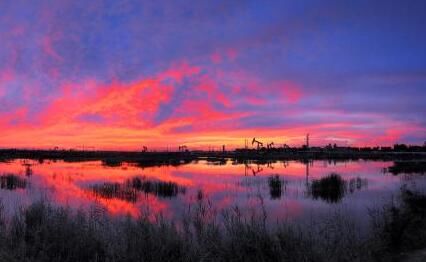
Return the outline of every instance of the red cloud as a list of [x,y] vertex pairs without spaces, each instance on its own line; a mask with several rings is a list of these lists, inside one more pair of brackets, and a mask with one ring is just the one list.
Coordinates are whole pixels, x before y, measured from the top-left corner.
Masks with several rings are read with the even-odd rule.
[[[301,86],[296,83],[286,80],[269,83],[242,72],[224,72],[211,67],[199,67],[191,66],[187,63],[180,63],[156,75],[127,84],[116,81],[108,85],[102,85],[94,81],[88,81],[78,84],[70,83],[62,86],[60,95],[51,102],[48,107],[38,114],[31,115],[35,122],[31,124],[25,121],[29,116],[28,108],[23,107],[1,117],[0,122],[3,132],[0,143],[6,146],[33,147],[51,147],[55,146],[74,147],[83,145],[109,149],[138,149],[143,145],[153,148],[186,144],[192,148],[204,148],[226,144],[228,148],[243,146],[244,140],[256,136],[265,141],[273,141],[277,144],[299,145],[303,143],[305,133],[311,133],[312,143],[319,145],[331,143],[358,145],[365,143],[379,143],[388,144],[399,139],[405,133],[400,129],[395,129],[400,123],[386,119],[379,115],[355,115],[347,120],[348,112],[325,111],[320,109],[313,112],[299,106],[299,102],[306,97]],[[28,98],[32,97],[38,92],[36,88],[23,95]],[[0,81],[8,81],[12,75],[3,73]],[[372,118],[376,123],[373,129],[367,124]],[[374,133],[380,128],[386,132],[384,136]],[[413,125],[412,132],[420,132]],[[326,122],[317,119],[321,118],[327,118]]]

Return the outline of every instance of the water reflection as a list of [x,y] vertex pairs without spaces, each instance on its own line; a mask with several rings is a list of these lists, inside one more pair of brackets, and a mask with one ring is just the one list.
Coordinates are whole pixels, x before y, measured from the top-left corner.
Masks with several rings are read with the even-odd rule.
[[[180,216],[187,207],[197,201],[208,200],[218,209],[236,206],[248,211],[264,205],[271,217],[282,218],[299,218],[306,214],[326,212],[330,208],[334,208],[346,203],[357,215],[365,211],[365,206],[371,204],[371,200],[380,201],[400,189],[404,176],[394,176],[381,172],[396,164],[392,162],[340,161],[242,161],[223,159],[214,159],[195,161],[188,159],[176,164],[164,166],[150,166],[133,163],[117,162],[108,160],[103,161],[70,162],[43,160],[45,161],[17,160],[0,163],[1,188],[10,190],[0,191],[0,197],[12,207],[20,202],[29,203],[41,195],[46,195],[59,205],[68,205],[76,208],[89,206],[94,203],[103,207],[113,214],[130,214],[137,217],[145,207],[169,217]],[[414,176],[407,182],[426,185],[426,176]],[[259,203],[259,196],[263,199],[263,203]]]
[[350,193],[354,193],[355,191],[360,190],[363,188],[366,188],[368,185],[368,181],[367,179],[363,179],[359,177],[355,178],[351,178],[349,181],[349,191]]

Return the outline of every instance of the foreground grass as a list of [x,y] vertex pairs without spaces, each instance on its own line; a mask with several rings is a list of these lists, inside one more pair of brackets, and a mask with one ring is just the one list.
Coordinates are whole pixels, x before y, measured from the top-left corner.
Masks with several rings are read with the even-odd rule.
[[401,252],[424,247],[426,243],[426,196],[405,190],[402,193],[403,205],[390,205],[371,212],[373,230],[366,236],[361,236],[352,220],[338,212],[321,221],[302,226],[280,223],[270,228],[265,210],[257,214],[247,217],[241,215],[241,210],[234,208],[218,213],[208,201],[201,200],[193,206],[177,225],[159,216],[154,219],[148,214],[137,219],[129,218],[111,218],[101,207],[94,207],[87,211],[73,211],[67,208],[55,207],[44,201],[34,203],[27,208],[18,210],[12,218],[7,219],[0,207],[0,261],[389,261]]

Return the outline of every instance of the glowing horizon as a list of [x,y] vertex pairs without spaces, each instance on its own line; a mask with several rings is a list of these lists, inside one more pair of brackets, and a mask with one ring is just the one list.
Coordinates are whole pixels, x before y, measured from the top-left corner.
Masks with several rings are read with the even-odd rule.
[[426,37],[423,31],[425,6],[421,3],[402,3],[360,2],[350,6],[332,1],[298,3],[275,1],[268,4],[260,2],[233,3],[227,2],[177,2],[139,3],[135,1],[53,1],[39,1],[33,5],[24,1],[0,2],[0,148],[77,148],[82,146],[108,150],[139,150],[145,145],[151,150],[160,150],[186,145],[191,149],[219,148],[223,145],[230,149],[244,146],[244,140],[256,137],[266,143],[302,145],[306,133],[311,133],[311,145],[322,146],[330,143],[345,146],[390,146],[396,143],[421,144],[426,140],[426,52]]

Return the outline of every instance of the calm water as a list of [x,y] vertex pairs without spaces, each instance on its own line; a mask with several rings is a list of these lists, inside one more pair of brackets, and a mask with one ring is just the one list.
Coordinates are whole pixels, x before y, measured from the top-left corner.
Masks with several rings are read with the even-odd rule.
[[[368,207],[378,206],[396,196],[402,184],[426,189],[426,176],[411,174],[400,174],[396,176],[385,171],[394,162],[374,162],[370,161],[340,162],[315,161],[307,164],[293,161],[263,165],[251,164],[235,164],[230,161],[214,164],[203,161],[177,166],[163,166],[148,168],[142,168],[129,164],[113,167],[103,165],[100,161],[71,163],[59,161],[50,161],[15,160],[11,162],[0,162],[1,185],[0,196],[7,210],[11,212],[20,205],[26,205],[39,198],[46,197],[56,204],[69,206],[73,208],[87,208],[95,204],[100,205],[114,215],[129,215],[136,216],[147,209],[155,213],[160,213],[169,218],[179,218],[188,207],[201,199],[209,201],[218,209],[239,206],[244,213],[259,210],[262,201],[270,218],[277,219],[301,220],[326,215],[336,209],[343,210],[356,218],[362,219],[366,217]],[[332,173],[339,174],[339,181],[343,182],[336,192],[314,190],[314,185],[318,186],[318,181]]]

